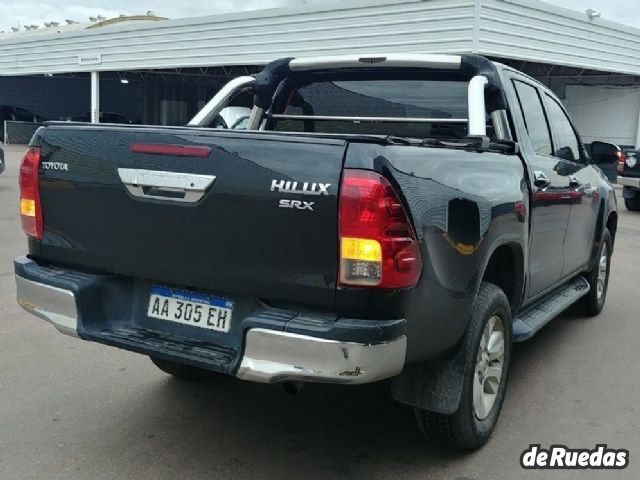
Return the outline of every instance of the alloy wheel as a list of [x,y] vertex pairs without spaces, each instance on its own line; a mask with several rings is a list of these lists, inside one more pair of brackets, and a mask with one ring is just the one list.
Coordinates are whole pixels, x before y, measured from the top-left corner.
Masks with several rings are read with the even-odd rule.
[[486,325],[480,341],[473,381],[473,399],[474,413],[479,420],[485,419],[491,411],[499,391],[502,380],[502,373],[504,365],[505,353],[504,328],[502,320],[498,315],[494,315],[489,320]]

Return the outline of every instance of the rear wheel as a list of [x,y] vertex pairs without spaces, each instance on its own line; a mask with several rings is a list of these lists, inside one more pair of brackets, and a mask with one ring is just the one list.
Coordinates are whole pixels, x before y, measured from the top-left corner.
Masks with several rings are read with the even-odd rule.
[[611,237],[607,228],[603,233],[601,244],[597,256],[597,261],[592,270],[585,275],[590,284],[590,290],[588,294],[583,297],[582,301],[589,316],[594,316],[599,314],[603,308],[605,303],[608,288],[612,247]]
[[183,364],[154,357],[150,357],[151,360],[159,369],[168,374],[182,379],[191,380],[199,380],[205,378],[209,372],[206,370]]
[[435,442],[459,449],[474,449],[480,447],[486,443],[494,429],[501,410],[505,395],[511,351],[512,318],[508,300],[500,288],[490,283],[482,283],[474,307],[471,321],[463,345],[468,351],[465,362],[465,372],[463,390],[458,410],[452,414],[443,414],[419,409],[415,411],[419,428],[426,437]]

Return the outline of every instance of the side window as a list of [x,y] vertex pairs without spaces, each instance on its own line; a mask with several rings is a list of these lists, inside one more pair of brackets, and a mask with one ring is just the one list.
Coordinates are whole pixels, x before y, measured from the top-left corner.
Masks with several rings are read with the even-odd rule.
[[580,161],[580,154],[579,143],[574,130],[567,116],[562,108],[555,99],[546,94],[548,101],[548,106],[549,120],[555,131],[555,148],[554,156],[567,160],[576,162]]
[[551,139],[549,129],[540,97],[536,89],[528,84],[519,81],[513,80],[513,84],[518,98],[528,134],[533,148],[536,153],[544,155],[552,155]]

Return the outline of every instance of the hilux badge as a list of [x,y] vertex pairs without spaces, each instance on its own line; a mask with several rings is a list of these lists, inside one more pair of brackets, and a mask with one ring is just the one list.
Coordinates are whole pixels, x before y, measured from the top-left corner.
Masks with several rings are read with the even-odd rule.
[[292,194],[313,195],[317,196],[322,195],[329,195],[328,189],[332,184],[306,182],[302,182],[281,180],[276,180],[272,180],[270,191],[275,192]]

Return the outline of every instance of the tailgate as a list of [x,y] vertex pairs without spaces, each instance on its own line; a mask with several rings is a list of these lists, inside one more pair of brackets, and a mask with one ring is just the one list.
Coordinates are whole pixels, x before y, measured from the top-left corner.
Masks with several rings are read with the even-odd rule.
[[[337,196],[346,142],[332,139],[302,139],[270,134],[234,133],[185,129],[96,126],[48,126],[43,136],[40,184],[45,233],[41,243],[33,242],[31,253],[40,259],[117,274],[132,276],[159,283],[214,290],[218,292],[276,301],[294,302],[324,308],[333,307],[337,268]],[[169,152],[158,151],[159,145],[171,147]],[[191,151],[178,146],[206,147]]]

